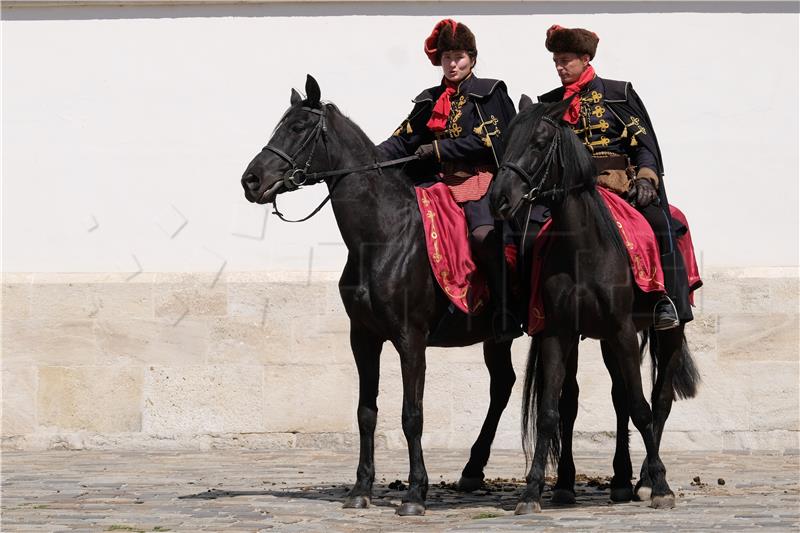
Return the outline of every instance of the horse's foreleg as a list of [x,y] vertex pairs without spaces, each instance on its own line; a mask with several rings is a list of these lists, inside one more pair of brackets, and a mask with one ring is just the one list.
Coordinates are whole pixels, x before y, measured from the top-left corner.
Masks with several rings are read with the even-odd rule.
[[617,421],[616,432],[616,448],[613,463],[614,475],[612,479],[610,497],[612,501],[621,502],[631,501],[633,497],[633,491],[631,482],[632,476],[632,468],[629,447],[629,418],[627,392],[624,380],[621,373],[617,356],[606,342],[602,340],[601,347],[604,362],[609,373],[612,383],[612,399]]
[[411,330],[401,339],[395,342],[395,346],[400,355],[403,389],[402,425],[408,446],[410,468],[408,480],[409,488],[397,510],[398,515],[423,515],[425,511],[425,500],[428,488],[428,479],[423,457],[421,441],[423,426],[423,397],[426,365],[425,356],[425,336],[419,331]]
[[665,468],[660,458],[654,430],[653,416],[642,389],[640,366],[640,360],[635,329],[632,323],[622,328],[618,338],[609,341],[609,345],[617,355],[621,372],[627,391],[628,407],[631,419],[643,438],[646,451],[647,474],[652,484],[651,507],[658,508],[665,508],[674,507],[674,495],[667,482]]
[[374,453],[374,435],[377,419],[377,402],[379,378],[380,355],[383,342],[368,333],[352,328],[350,336],[351,345],[359,375],[359,398],[357,414],[360,438],[360,453],[356,479],[356,483],[349,493],[344,504],[344,508],[367,508],[371,502],[372,488],[375,476]]
[[472,491],[481,487],[484,477],[484,469],[489,459],[491,446],[494,439],[500,418],[508,402],[516,378],[511,359],[511,342],[501,342],[485,341],[484,346],[484,360],[490,375],[490,401],[488,411],[478,437],[472,447],[469,460],[463,470],[458,485],[459,489],[465,491]]
[[[530,376],[526,376],[526,387],[529,381],[533,385],[535,401],[535,433],[535,446],[532,464],[526,479],[527,485],[522,494],[515,510],[515,514],[527,514],[541,511],[541,495],[544,487],[546,466],[550,456],[558,456],[560,443],[558,434],[559,424],[559,402],[566,371],[566,363],[565,359],[571,350],[571,345],[576,339],[563,339],[552,335],[541,338],[541,349],[536,367],[536,374],[532,381]],[[529,357],[535,357],[533,351]],[[529,391],[525,391],[526,399]]]
[[574,424],[577,416],[578,409],[579,387],[576,377],[577,373],[578,349],[577,343],[567,358],[565,378],[559,403],[559,411],[561,423],[560,429],[561,433],[561,451],[558,464],[557,482],[553,490],[551,501],[558,504],[575,504],[575,469],[572,446]]

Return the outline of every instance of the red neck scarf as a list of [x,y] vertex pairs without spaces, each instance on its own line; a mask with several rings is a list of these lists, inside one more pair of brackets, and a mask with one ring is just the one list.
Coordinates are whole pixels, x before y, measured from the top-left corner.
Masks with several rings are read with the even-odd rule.
[[[563,100],[568,99],[583,91],[586,86],[595,76],[595,71],[590,64],[576,82],[564,86],[565,90]],[[571,124],[576,124],[578,120],[580,112],[580,98],[573,98],[562,119]]]
[[444,78],[445,89],[434,105],[430,119],[427,123],[427,127],[433,132],[441,132],[445,130],[447,125],[447,120],[450,114],[451,108],[450,98],[456,93],[457,86]]

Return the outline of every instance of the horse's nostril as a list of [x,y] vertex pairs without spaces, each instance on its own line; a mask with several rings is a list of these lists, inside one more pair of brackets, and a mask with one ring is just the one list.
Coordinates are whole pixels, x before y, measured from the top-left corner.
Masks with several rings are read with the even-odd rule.
[[252,174],[246,174],[242,179],[242,184],[247,188],[252,191],[257,190],[259,186],[260,180],[258,177]]

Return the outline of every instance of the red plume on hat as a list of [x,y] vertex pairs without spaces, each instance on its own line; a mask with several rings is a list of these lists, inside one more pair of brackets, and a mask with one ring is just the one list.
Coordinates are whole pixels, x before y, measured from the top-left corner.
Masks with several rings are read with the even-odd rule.
[[443,19],[436,24],[430,35],[424,42],[424,49],[425,53],[433,65],[437,66],[441,66],[441,54],[446,51],[451,50],[465,50],[474,58],[477,54],[474,35],[466,25],[457,22],[451,19]]
[[558,25],[552,25],[547,31],[545,45],[548,50],[555,53],[567,52],[579,54],[589,54],[590,60],[594,58],[599,41],[599,37],[594,32],[581,28],[565,28]]

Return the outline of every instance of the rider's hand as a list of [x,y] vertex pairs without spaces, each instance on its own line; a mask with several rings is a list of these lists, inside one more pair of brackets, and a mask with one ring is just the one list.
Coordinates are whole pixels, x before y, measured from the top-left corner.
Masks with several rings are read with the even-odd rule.
[[658,200],[658,194],[656,188],[650,180],[643,178],[634,179],[629,195],[634,205],[639,208],[643,208]]
[[423,144],[417,149],[414,155],[418,156],[420,160],[426,160],[434,158],[436,155],[435,150],[433,144]]

